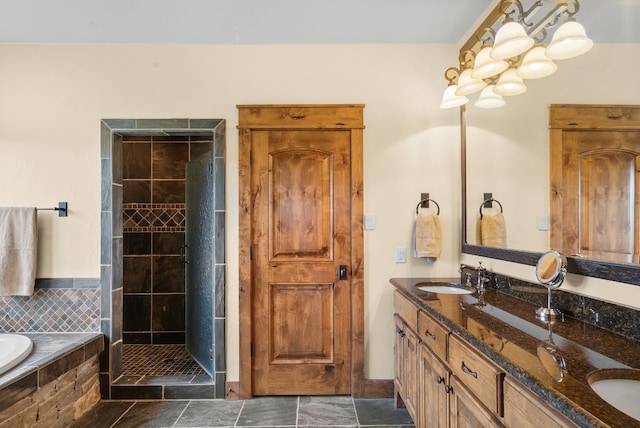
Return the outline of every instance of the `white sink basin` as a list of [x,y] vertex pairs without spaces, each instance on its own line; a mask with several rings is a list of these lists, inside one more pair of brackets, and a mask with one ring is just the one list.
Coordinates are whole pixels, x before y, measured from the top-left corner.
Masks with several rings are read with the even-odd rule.
[[640,371],[630,370],[631,375],[623,378],[607,378],[607,374],[601,377],[596,371],[596,376],[590,376],[589,381],[590,386],[600,397],[619,410],[640,421],[640,393]]
[[470,294],[474,291],[469,289],[448,285],[437,285],[416,285],[416,288],[423,291],[441,294]]

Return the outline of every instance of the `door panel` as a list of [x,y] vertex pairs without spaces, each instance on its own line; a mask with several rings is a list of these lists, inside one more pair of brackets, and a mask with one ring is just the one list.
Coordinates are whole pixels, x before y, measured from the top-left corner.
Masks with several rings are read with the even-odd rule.
[[593,131],[568,131],[563,133],[563,185],[566,190],[564,201],[564,235],[563,250],[571,254],[580,254],[587,257],[616,262],[637,262],[640,253],[638,224],[640,217],[638,208],[640,191],[638,184],[638,165],[640,153],[640,133],[631,131]]
[[186,260],[186,349],[204,370],[212,377],[214,372],[214,342],[213,321],[214,272],[213,254],[214,248],[214,188],[212,158],[210,153],[187,163],[186,168]]
[[256,131],[252,137],[252,192],[255,196],[252,223],[252,246],[254,270],[252,311],[254,320],[252,373],[255,395],[318,394],[350,394],[350,345],[351,319],[350,280],[338,280],[339,265],[350,265],[351,233],[350,190],[350,131],[309,131]]

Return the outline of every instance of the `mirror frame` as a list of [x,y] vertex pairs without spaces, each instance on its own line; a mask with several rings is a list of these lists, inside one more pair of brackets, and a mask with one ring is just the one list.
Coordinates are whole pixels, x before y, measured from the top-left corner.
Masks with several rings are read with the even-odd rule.
[[[537,252],[490,247],[471,244],[467,243],[467,221],[466,168],[467,127],[466,120],[466,106],[462,105],[460,109],[461,164],[461,252],[465,254],[471,254],[511,262],[533,266],[536,265],[543,252]],[[567,272],[573,274],[625,283],[635,285],[640,285],[640,265],[617,263],[574,257],[567,257]]]

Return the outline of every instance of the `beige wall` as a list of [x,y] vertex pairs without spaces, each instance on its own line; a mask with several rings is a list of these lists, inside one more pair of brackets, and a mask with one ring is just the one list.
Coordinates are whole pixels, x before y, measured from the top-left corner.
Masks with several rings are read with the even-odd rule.
[[[59,218],[53,213],[41,213],[38,277],[98,277],[100,273],[99,255],[100,229],[100,118],[222,118],[227,120],[227,252],[228,256],[227,333],[228,380],[238,380],[238,240],[237,119],[236,104],[269,103],[365,103],[365,213],[376,215],[376,230],[365,231],[366,377],[390,379],[393,375],[392,289],[387,280],[394,276],[457,276],[459,253],[459,135],[457,110],[441,110],[437,107],[446,84],[442,72],[457,60],[455,45],[282,45],[274,46],[0,45],[0,205],[53,206],[59,201],[69,201],[69,218]],[[428,192],[440,205],[445,240],[442,257],[434,263],[414,259],[408,250],[408,264],[394,263],[394,248],[400,246],[410,249],[412,224],[421,191]],[[529,276],[532,268],[489,261],[489,266],[519,276]],[[621,301],[639,295],[640,287],[617,286]],[[577,290],[598,295],[605,280],[583,289],[578,280]],[[476,265],[478,257],[463,256],[463,261]]]

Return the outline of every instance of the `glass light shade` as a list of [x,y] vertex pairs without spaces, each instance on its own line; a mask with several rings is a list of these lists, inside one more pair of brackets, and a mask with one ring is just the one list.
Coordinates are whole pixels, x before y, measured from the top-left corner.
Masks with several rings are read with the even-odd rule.
[[441,109],[446,109],[458,107],[465,104],[470,100],[465,96],[457,96],[455,93],[458,85],[451,85],[446,88],[440,106]]
[[490,46],[486,46],[479,51],[475,59],[475,64],[470,77],[477,79],[486,79],[498,75],[507,69],[509,65],[506,61],[499,59],[495,59],[490,56],[490,53],[492,49]]
[[586,34],[584,27],[576,21],[567,21],[560,26],[555,32],[549,45],[546,49],[546,56],[554,60],[559,60],[572,58],[585,53],[592,48],[593,42]]
[[521,65],[517,69],[517,74],[524,79],[534,79],[546,77],[554,73],[557,69],[557,65],[549,58],[545,54],[545,47],[541,46],[536,46],[527,53],[524,58]]
[[526,92],[527,88],[520,76],[518,76],[515,68],[508,68],[500,77],[493,90],[496,94],[504,96],[512,96],[521,94]]
[[495,37],[495,41],[490,56],[495,59],[505,59],[515,57],[529,50],[535,43],[534,39],[527,34],[523,26],[519,22],[511,21],[505,23],[498,31]]
[[474,104],[476,107],[489,109],[494,108],[498,108],[504,106],[506,103],[502,96],[494,92],[495,85],[489,85],[482,91],[479,97]]
[[465,69],[460,75],[458,79],[458,87],[455,94],[459,96],[472,94],[479,91],[483,89],[487,86],[487,83],[482,80],[471,78],[472,69]]

